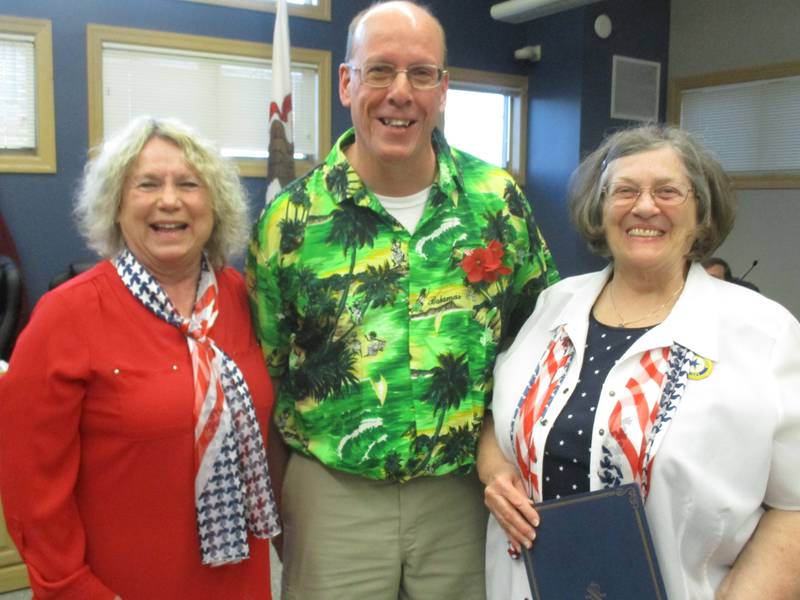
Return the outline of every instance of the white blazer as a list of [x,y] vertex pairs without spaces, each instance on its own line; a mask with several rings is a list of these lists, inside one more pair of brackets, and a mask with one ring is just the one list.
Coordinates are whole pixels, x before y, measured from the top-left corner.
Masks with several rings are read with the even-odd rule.
[[[677,343],[714,362],[708,377],[687,382],[685,393],[654,460],[646,509],[669,600],[710,600],[754,530],[764,510],[761,503],[777,508],[800,511],[800,324],[785,308],[754,291],[710,277],[699,264],[692,264],[682,293],[668,317],[637,340],[610,372],[602,388],[593,430],[590,455],[590,490],[601,489],[596,469],[614,395],[635,371],[643,352]],[[544,448],[548,432],[576,384],[584,358],[589,312],[610,275],[611,266],[602,271],[566,279],[542,292],[535,311],[523,326],[511,347],[497,359],[492,409],[497,439],[508,460],[516,465],[511,442],[511,418],[555,328],[563,324],[575,348],[575,356],[548,413],[547,425],[537,425],[533,435],[537,447]],[[506,535],[490,515],[487,536],[487,596],[489,600],[521,600],[531,597],[522,561],[508,557]]]

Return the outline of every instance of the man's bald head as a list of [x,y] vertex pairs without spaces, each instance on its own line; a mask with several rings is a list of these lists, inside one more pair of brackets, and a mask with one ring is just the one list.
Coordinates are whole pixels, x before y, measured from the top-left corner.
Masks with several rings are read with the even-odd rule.
[[350,63],[357,46],[363,37],[363,29],[369,16],[380,12],[393,11],[406,15],[412,19],[422,18],[431,20],[440,34],[443,53],[441,65],[446,65],[446,42],[445,33],[440,21],[436,18],[428,7],[406,0],[383,0],[375,3],[358,13],[352,20],[348,28],[345,62]]

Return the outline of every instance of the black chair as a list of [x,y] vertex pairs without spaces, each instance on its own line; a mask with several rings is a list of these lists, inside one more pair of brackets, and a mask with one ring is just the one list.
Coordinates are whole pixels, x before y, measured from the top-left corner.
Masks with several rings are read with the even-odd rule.
[[15,340],[21,312],[22,296],[22,283],[19,270],[12,259],[4,255],[0,255],[0,358],[7,360],[11,353]]
[[69,264],[66,270],[52,278],[49,283],[49,290],[51,290],[79,274],[93,267],[97,263],[87,262],[74,262]]

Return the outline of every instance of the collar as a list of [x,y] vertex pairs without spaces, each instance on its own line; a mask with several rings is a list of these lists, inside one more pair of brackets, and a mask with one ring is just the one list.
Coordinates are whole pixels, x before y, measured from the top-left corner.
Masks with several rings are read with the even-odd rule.
[[605,285],[613,268],[609,265],[601,271],[590,274],[574,292],[553,321],[550,328],[553,334],[558,327],[563,326],[574,346],[578,349],[584,349],[588,333],[589,315],[594,303]]
[[[649,331],[636,342],[630,351],[670,346],[675,342],[701,356],[716,362],[719,355],[719,321],[717,317],[717,309],[720,299],[712,277],[708,275],[699,263],[691,263],[684,288],[672,310],[663,322]],[[611,275],[613,264],[609,264],[603,270],[590,275],[578,286],[550,325],[551,332],[563,325],[576,348],[581,348],[585,345],[588,329],[589,313],[594,303]]]
[[690,267],[684,289],[672,310],[662,325],[671,339],[702,357],[717,361],[719,357],[719,303],[724,301],[719,295],[719,291],[712,276],[710,276],[700,264],[695,262]]
[[[348,198],[352,199],[356,205],[368,206],[372,203],[379,204],[373,193],[365,185],[348,160],[345,152],[346,148],[355,142],[356,133],[354,128],[350,128],[340,136],[323,164],[324,181],[335,202],[339,203]],[[432,186],[432,192],[441,204],[448,203],[455,206],[458,202],[459,193],[464,187],[462,175],[452,151],[440,130],[436,127],[432,134],[431,141],[436,155],[437,167],[437,174]]]

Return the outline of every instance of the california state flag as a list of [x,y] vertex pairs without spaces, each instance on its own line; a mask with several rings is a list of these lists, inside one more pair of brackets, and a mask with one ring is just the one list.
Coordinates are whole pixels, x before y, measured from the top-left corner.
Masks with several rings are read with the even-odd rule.
[[269,110],[269,151],[267,175],[267,188],[265,201],[267,206],[282,188],[294,179],[294,153],[292,123],[292,115],[290,43],[286,0],[276,0],[276,16],[272,46],[272,86]]

